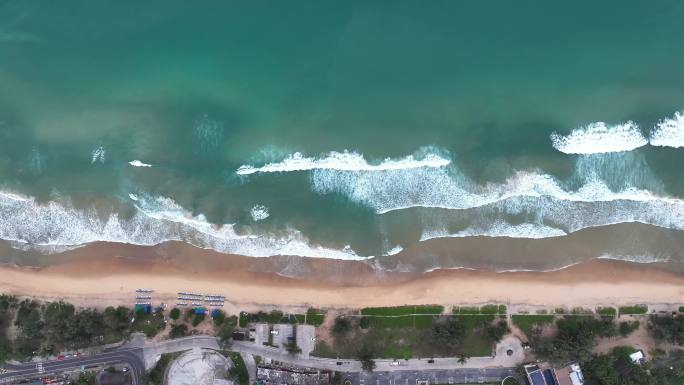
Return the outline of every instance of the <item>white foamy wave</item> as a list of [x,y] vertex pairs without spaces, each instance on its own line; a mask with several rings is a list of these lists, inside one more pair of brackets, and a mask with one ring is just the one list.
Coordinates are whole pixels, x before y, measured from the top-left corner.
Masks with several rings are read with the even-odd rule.
[[637,255],[622,255],[604,254],[597,258],[599,259],[624,261],[628,262],[644,264],[655,263],[663,263],[671,261],[671,258],[666,256],[659,256]]
[[115,213],[104,216],[93,209],[80,211],[67,202],[52,201],[41,203],[32,198],[16,199],[16,194],[0,193],[0,239],[38,246],[52,247],[56,248],[82,245],[99,241],[126,243],[138,245],[154,245],[173,240],[186,242],[196,246],[221,252],[257,257],[284,255],[354,260],[366,259],[347,247],[340,250],[313,245],[298,231],[292,230],[276,235],[237,234],[232,224],[215,225],[208,222],[203,215],[192,215],[170,199],[162,197],[151,198],[138,195],[135,202],[136,212],[131,218],[124,218]]
[[[395,172],[373,173],[346,172],[326,170],[315,171],[312,177],[313,190],[321,194],[336,192],[342,193],[354,201],[368,205],[381,214],[396,210],[414,207],[429,207],[451,209],[466,209],[488,205],[518,197],[548,197],[558,200],[580,202],[613,201],[618,200],[651,201],[673,199],[658,196],[648,191],[634,188],[626,188],[618,192],[612,192],[605,183],[596,179],[588,181],[575,191],[567,191],[550,175],[531,172],[517,172],[503,183],[490,183],[478,186],[458,173],[450,173],[447,169],[399,170]],[[677,203],[682,201],[674,199]]]
[[267,207],[262,205],[255,205],[250,211],[251,216],[254,221],[258,221],[263,220],[269,217],[270,215]]
[[630,151],[643,146],[647,144],[648,142],[634,122],[630,121],[622,124],[609,126],[602,122],[592,123],[585,127],[575,129],[569,135],[565,136],[554,133],[551,136],[553,147],[562,152],[568,154],[590,154],[616,152]]
[[514,225],[501,221],[497,221],[493,225],[486,227],[471,227],[455,233],[449,234],[446,230],[430,231],[424,232],[421,236],[420,241],[438,238],[453,237],[457,238],[462,237],[471,237],[475,236],[496,237],[523,238],[536,239],[565,236],[567,233],[560,229],[548,226],[528,223]]
[[21,195],[9,192],[4,192],[0,191],[0,197],[3,198],[19,201],[25,201],[29,200],[29,198]]
[[144,163],[139,160],[134,160],[128,163],[134,167],[152,167],[152,165],[150,164]]
[[386,251],[383,255],[388,256],[396,255],[397,254],[404,250],[403,249],[400,245],[397,245],[391,249]]
[[432,153],[428,153],[421,156],[412,155],[399,159],[393,159],[387,158],[376,164],[372,164],[367,161],[362,154],[347,151],[341,152],[332,152],[322,158],[305,157],[301,153],[297,152],[276,163],[270,163],[260,167],[256,167],[249,165],[240,166],[235,173],[242,175],[247,175],[257,173],[290,172],[299,171],[322,170],[361,171],[380,171],[425,168],[439,168],[449,165],[450,160]]
[[91,164],[93,164],[97,162],[102,163],[104,163],[105,159],[106,151],[104,147],[103,146],[99,146],[91,152]]
[[651,134],[650,144],[654,146],[662,146],[678,148],[684,147],[684,114],[680,112],[676,112],[673,118],[668,118],[663,120],[658,123]]
[[[635,187],[624,187],[614,191],[594,173],[587,173],[583,168],[580,176],[571,178],[575,187],[569,188],[549,175],[535,172],[517,172],[502,183],[477,184],[463,175],[452,165],[448,168],[403,170],[394,170],[383,172],[352,172],[333,170],[315,170],[311,176],[312,190],[321,194],[338,193],[355,202],[369,206],[381,214],[414,207],[451,209],[449,216],[460,218],[462,223],[488,228],[494,224],[473,222],[474,218],[543,224],[570,233],[583,228],[628,222],[637,222],[675,229],[684,229],[684,201]],[[448,231],[433,236],[449,236]]]

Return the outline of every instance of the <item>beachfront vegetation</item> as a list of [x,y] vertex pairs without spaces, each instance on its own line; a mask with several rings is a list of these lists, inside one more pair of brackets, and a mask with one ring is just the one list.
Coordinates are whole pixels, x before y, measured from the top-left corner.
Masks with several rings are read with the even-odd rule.
[[361,349],[357,351],[356,357],[361,363],[362,368],[364,371],[371,372],[375,369],[376,365],[374,358],[375,358],[375,354],[373,350],[366,345],[362,345]]
[[617,314],[617,310],[613,307],[600,307],[596,309],[597,314],[601,315],[602,316],[616,316]]
[[187,325],[183,324],[179,324],[175,325],[172,325],[169,334],[169,338],[173,339],[185,337],[187,335],[188,329]]
[[618,347],[606,355],[597,355],[582,363],[583,372],[588,383],[598,385],[681,385],[684,381],[684,361],[681,356],[673,355],[666,359],[667,365],[647,363],[635,364],[628,356],[636,350],[630,347]]
[[561,365],[574,360],[585,361],[591,359],[591,352],[594,345],[594,340],[599,337],[611,337],[618,334],[617,326],[612,318],[598,318],[583,316],[567,316],[556,321],[557,332],[555,336],[542,337],[541,334],[534,331],[529,336],[533,342],[535,353],[538,357]]
[[513,322],[526,336],[530,336],[542,328],[546,325],[550,324],[554,321],[555,317],[554,315],[512,315],[511,317]]
[[217,336],[218,336],[223,344],[227,344],[231,342],[233,333],[235,328],[235,323],[231,321],[230,316],[216,331]]
[[325,318],[325,314],[322,310],[314,308],[309,308],[306,313],[306,324],[317,326],[323,324]]
[[174,308],[170,311],[169,316],[170,318],[175,321],[178,320],[181,314],[181,312],[178,308]]
[[480,307],[472,306],[454,306],[452,310],[452,314],[462,314],[466,315],[471,314],[479,314],[500,315],[504,315],[507,313],[507,309],[506,305],[500,304],[488,304]]
[[648,306],[644,305],[635,305],[631,306],[623,306],[619,308],[619,314],[624,315],[635,315],[646,314],[648,311]]
[[[393,310],[364,309],[365,316],[343,316],[336,319],[331,329],[333,339],[332,344],[321,341],[317,342],[314,354],[319,356],[330,357],[354,358],[358,352],[358,347],[362,345],[377,358],[401,359],[415,357],[436,357],[459,356],[470,357],[491,355],[494,344],[508,331],[506,322],[494,315],[484,314],[454,315],[405,315],[416,310],[402,307],[402,309],[392,308]],[[432,308],[431,312],[436,313],[441,309]],[[388,316],[381,316],[376,314],[392,314]]]
[[640,325],[640,321],[625,321],[619,323],[619,327],[618,328],[619,332],[622,337],[627,337],[632,333],[638,329]]
[[361,309],[361,314],[367,316],[375,316],[388,317],[405,316],[417,314],[438,315],[443,313],[444,307],[440,305],[428,305],[410,306],[387,307],[374,307]]
[[651,316],[649,322],[648,328],[655,339],[672,343],[676,345],[684,345],[684,315],[678,315],[671,317],[665,317]]
[[134,315],[134,321],[131,326],[131,332],[142,332],[149,338],[154,337],[155,335],[166,327],[166,323],[164,315],[161,311],[159,312],[147,313],[142,309],[138,309]]
[[323,323],[326,314],[320,309],[309,308],[305,314],[286,314],[278,310],[274,310],[268,313],[262,311],[254,313],[241,312],[239,318],[239,327],[245,327],[250,323],[263,323],[276,324],[280,323],[299,324],[309,324],[317,327]]
[[204,313],[198,313],[200,314],[195,314],[193,315],[191,323],[193,327],[196,327],[205,320],[206,316]]

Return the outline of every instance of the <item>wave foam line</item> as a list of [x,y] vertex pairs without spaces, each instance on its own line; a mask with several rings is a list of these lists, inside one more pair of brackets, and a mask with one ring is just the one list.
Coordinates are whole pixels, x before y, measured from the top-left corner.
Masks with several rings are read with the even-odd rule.
[[628,122],[610,126],[603,122],[597,122],[573,130],[569,135],[565,136],[555,133],[551,135],[552,146],[559,151],[568,154],[589,154],[630,151],[648,144],[647,139],[643,136],[635,122],[629,121]]
[[423,168],[437,168],[444,167],[450,164],[450,160],[439,156],[435,154],[428,153],[421,157],[412,155],[399,159],[394,160],[387,158],[377,164],[371,164],[359,153],[346,151],[342,152],[338,152],[332,151],[325,157],[319,158],[305,157],[301,153],[297,152],[288,156],[280,162],[270,163],[260,167],[256,167],[249,165],[240,166],[235,172],[240,175],[247,175],[257,173],[290,172],[299,171],[322,170],[320,169],[347,171],[380,171]]
[[0,239],[45,247],[53,246],[55,250],[70,246],[75,246],[101,241],[150,246],[173,240],[186,242],[195,246],[220,252],[256,257],[265,257],[280,255],[352,260],[367,259],[358,255],[348,246],[340,250],[313,245],[298,231],[291,230],[279,236],[270,235],[237,234],[232,224],[215,225],[208,222],[203,215],[194,216],[170,199],[162,197],[150,198],[137,194],[135,204],[136,212],[131,218],[122,218],[115,212],[103,218],[94,210],[77,210],[67,202],[52,201],[41,204],[31,197],[19,196],[23,199],[17,199],[18,194],[0,192]]
[[642,255],[621,255],[605,254],[598,257],[598,259],[607,260],[612,260],[623,261],[642,264],[659,263],[663,263],[671,261],[671,257],[665,257]]
[[420,241],[439,238],[457,238],[478,236],[491,237],[523,238],[534,239],[538,239],[565,236],[567,233],[560,229],[548,226],[527,223],[512,225],[503,221],[498,221],[489,227],[471,227],[455,233],[450,233],[443,229],[426,231],[421,236]]
[[680,112],[676,112],[673,118],[668,118],[663,120],[658,123],[651,134],[650,144],[654,146],[661,146],[679,148],[684,147],[684,113]]

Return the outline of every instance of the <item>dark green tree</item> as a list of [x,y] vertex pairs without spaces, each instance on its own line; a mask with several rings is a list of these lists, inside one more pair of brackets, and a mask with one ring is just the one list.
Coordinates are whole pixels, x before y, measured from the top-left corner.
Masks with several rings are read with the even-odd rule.
[[432,337],[435,343],[453,347],[460,346],[465,335],[465,329],[462,323],[454,317],[448,317],[445,319],[438,319],[433,322],[432,329]]
[[169,315],[171,319],[175,321],[180,317],[181,313],[179,309],[178,308],[174,308],[170,311]]
[[352,323],[350,317],[337,317],[334,322],[332,329],[332,333],[335,338],[342,338],[350,332],[352,328]]
[[371,348],[365,345],[357,352],[357,358],[361,363],[362,368],[364,371],[371,372],[375,369],[376,365],[375,359],[375,354]]

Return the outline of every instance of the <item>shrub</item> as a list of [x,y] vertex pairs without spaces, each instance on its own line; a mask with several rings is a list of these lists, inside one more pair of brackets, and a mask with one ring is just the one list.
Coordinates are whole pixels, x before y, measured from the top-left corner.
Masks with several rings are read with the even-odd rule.
[[171,319],[175,321],[180,317],[181,313],[179,309],[178,308],[174,308],[170,311],[169,315]]
[[628,321],[624,322],[620,322],[619,327],[619,332],[622,337],[626,337],[628,336],[639,328],[640,323],[637,321]]
[[187,335],[188,328],[185,324],[182,324],[178,325],[172,325],[169,335],[171,339],[183,337]]
[[203,322],[205,318],[205,314],[195,314],[192,320],[192,326],[194,327],[198,326],[201,322]]
[[622,314],[628,314],[628,315],[632,314],[636,315],[641,314],[646,314],[648,311],[648,306],[646,305],[636,305],[632,306],[623,306],[619,308],[619,313]]
[[597,313],[602,316],[616,316],[617,314],[617,310],[613,307],[600,307],[596,309],[596,311]]

